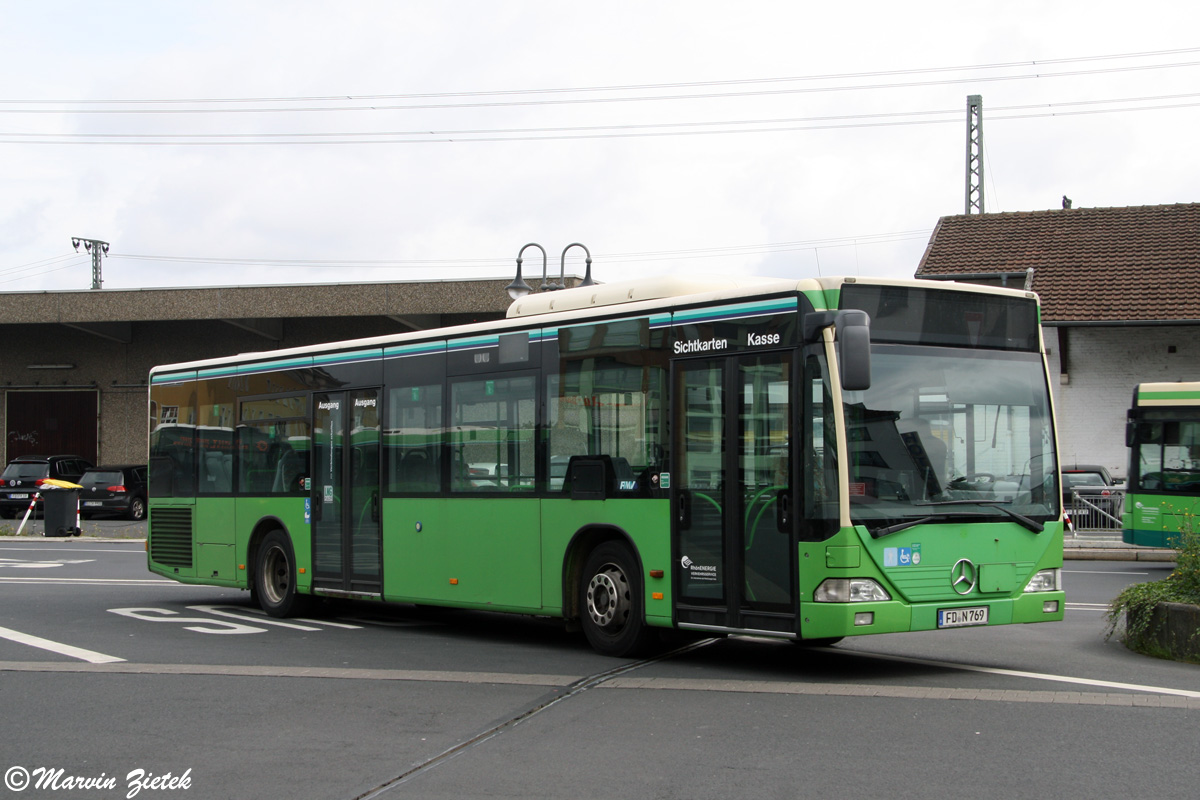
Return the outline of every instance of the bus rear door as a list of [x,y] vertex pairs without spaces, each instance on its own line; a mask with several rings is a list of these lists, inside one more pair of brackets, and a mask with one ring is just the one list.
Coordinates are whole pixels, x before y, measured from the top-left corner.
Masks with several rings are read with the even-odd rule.
[[315,592],[337,595],[377,597],[382,593],[380,503],[380,439],[379,388],[314,394],[312,517],[313,584]]

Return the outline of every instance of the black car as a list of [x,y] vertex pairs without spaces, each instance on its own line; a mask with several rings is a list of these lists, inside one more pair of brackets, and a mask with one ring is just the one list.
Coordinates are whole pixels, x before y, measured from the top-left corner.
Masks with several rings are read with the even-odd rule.
[[39,489],[41,481],[49,479],[78,483],[84,471],[93,465],[85,459],[75,455],[61,455],[43,456],[32,455],[19,457],[10,462],[0,475],[0,517],[11,519],[25,512]]
[[90,467],[78,481],[83,487],[80,491],[80,514],[85,519],[100,514],[118,514],[132,520],[144,520],[147,512],[147,465],[113,465]]

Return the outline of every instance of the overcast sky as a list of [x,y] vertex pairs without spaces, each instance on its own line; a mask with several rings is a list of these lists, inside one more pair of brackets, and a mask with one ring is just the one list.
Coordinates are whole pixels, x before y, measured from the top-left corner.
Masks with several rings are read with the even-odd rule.
[[[576,241],[589,247],[599,281],[663,273],[758,274],[791,277],[840,274],[912,277],[939,216],[965,213],[967,95],[983,96],[986,212],[1057,210],[1065,193],[1077,208],[1193,202],[1199,198],[1200,40],[1196,2],[877,3],[506,0],[395,2],[77,2],[0,0],[0,291],[89,288],[90,258],[71,249],[72,236],[108,241],[103,288],[378,281],[511,276],[521,245],[540,242],[557,274],[563,248]],[[571,249],[567,272],[582,272],[582,249]],[[526,274],[541,274],[541,257],[527,250]]]

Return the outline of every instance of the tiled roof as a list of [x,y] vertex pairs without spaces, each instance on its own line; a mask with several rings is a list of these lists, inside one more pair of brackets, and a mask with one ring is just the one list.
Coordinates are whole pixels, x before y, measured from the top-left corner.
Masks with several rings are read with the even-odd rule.
[[[1032,288],[1041,296],[1044,322],[1066,324],[1088,322],[1200,321],[1200,203],[1114,208],[1084,208],[1043,211],[941,217],[916,273],[917,277],[948,275],[978,276],[987,273],[1023,273],[1028,267],[1035,269]],[[1009,286],[1023,286],[1021,279],[1010,279]]]

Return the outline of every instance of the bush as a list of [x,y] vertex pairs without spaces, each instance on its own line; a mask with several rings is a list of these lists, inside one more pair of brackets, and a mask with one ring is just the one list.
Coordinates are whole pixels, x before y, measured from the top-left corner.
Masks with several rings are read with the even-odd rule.
[[1180,533],[1170,539],[1170,544],[1177,550],[1176,567],[1166,579],[1127,586],[1111,603],[1106,618],[1109,627],[1105,639],[1110,638],[1116,631],[1123,617],[1125,622],[1124,642],[1130,649],[1154,655],[1171,655],[1158,652],[1162,649],[1156,645],[1155,635],[1164,615],[1159,615],[1157,625],[1151,627],[1156,607],[1161,603],[1176,603],[1200,606],[1200,533],[1196,532],[1195,513],[1175,513],[1180,521]]

